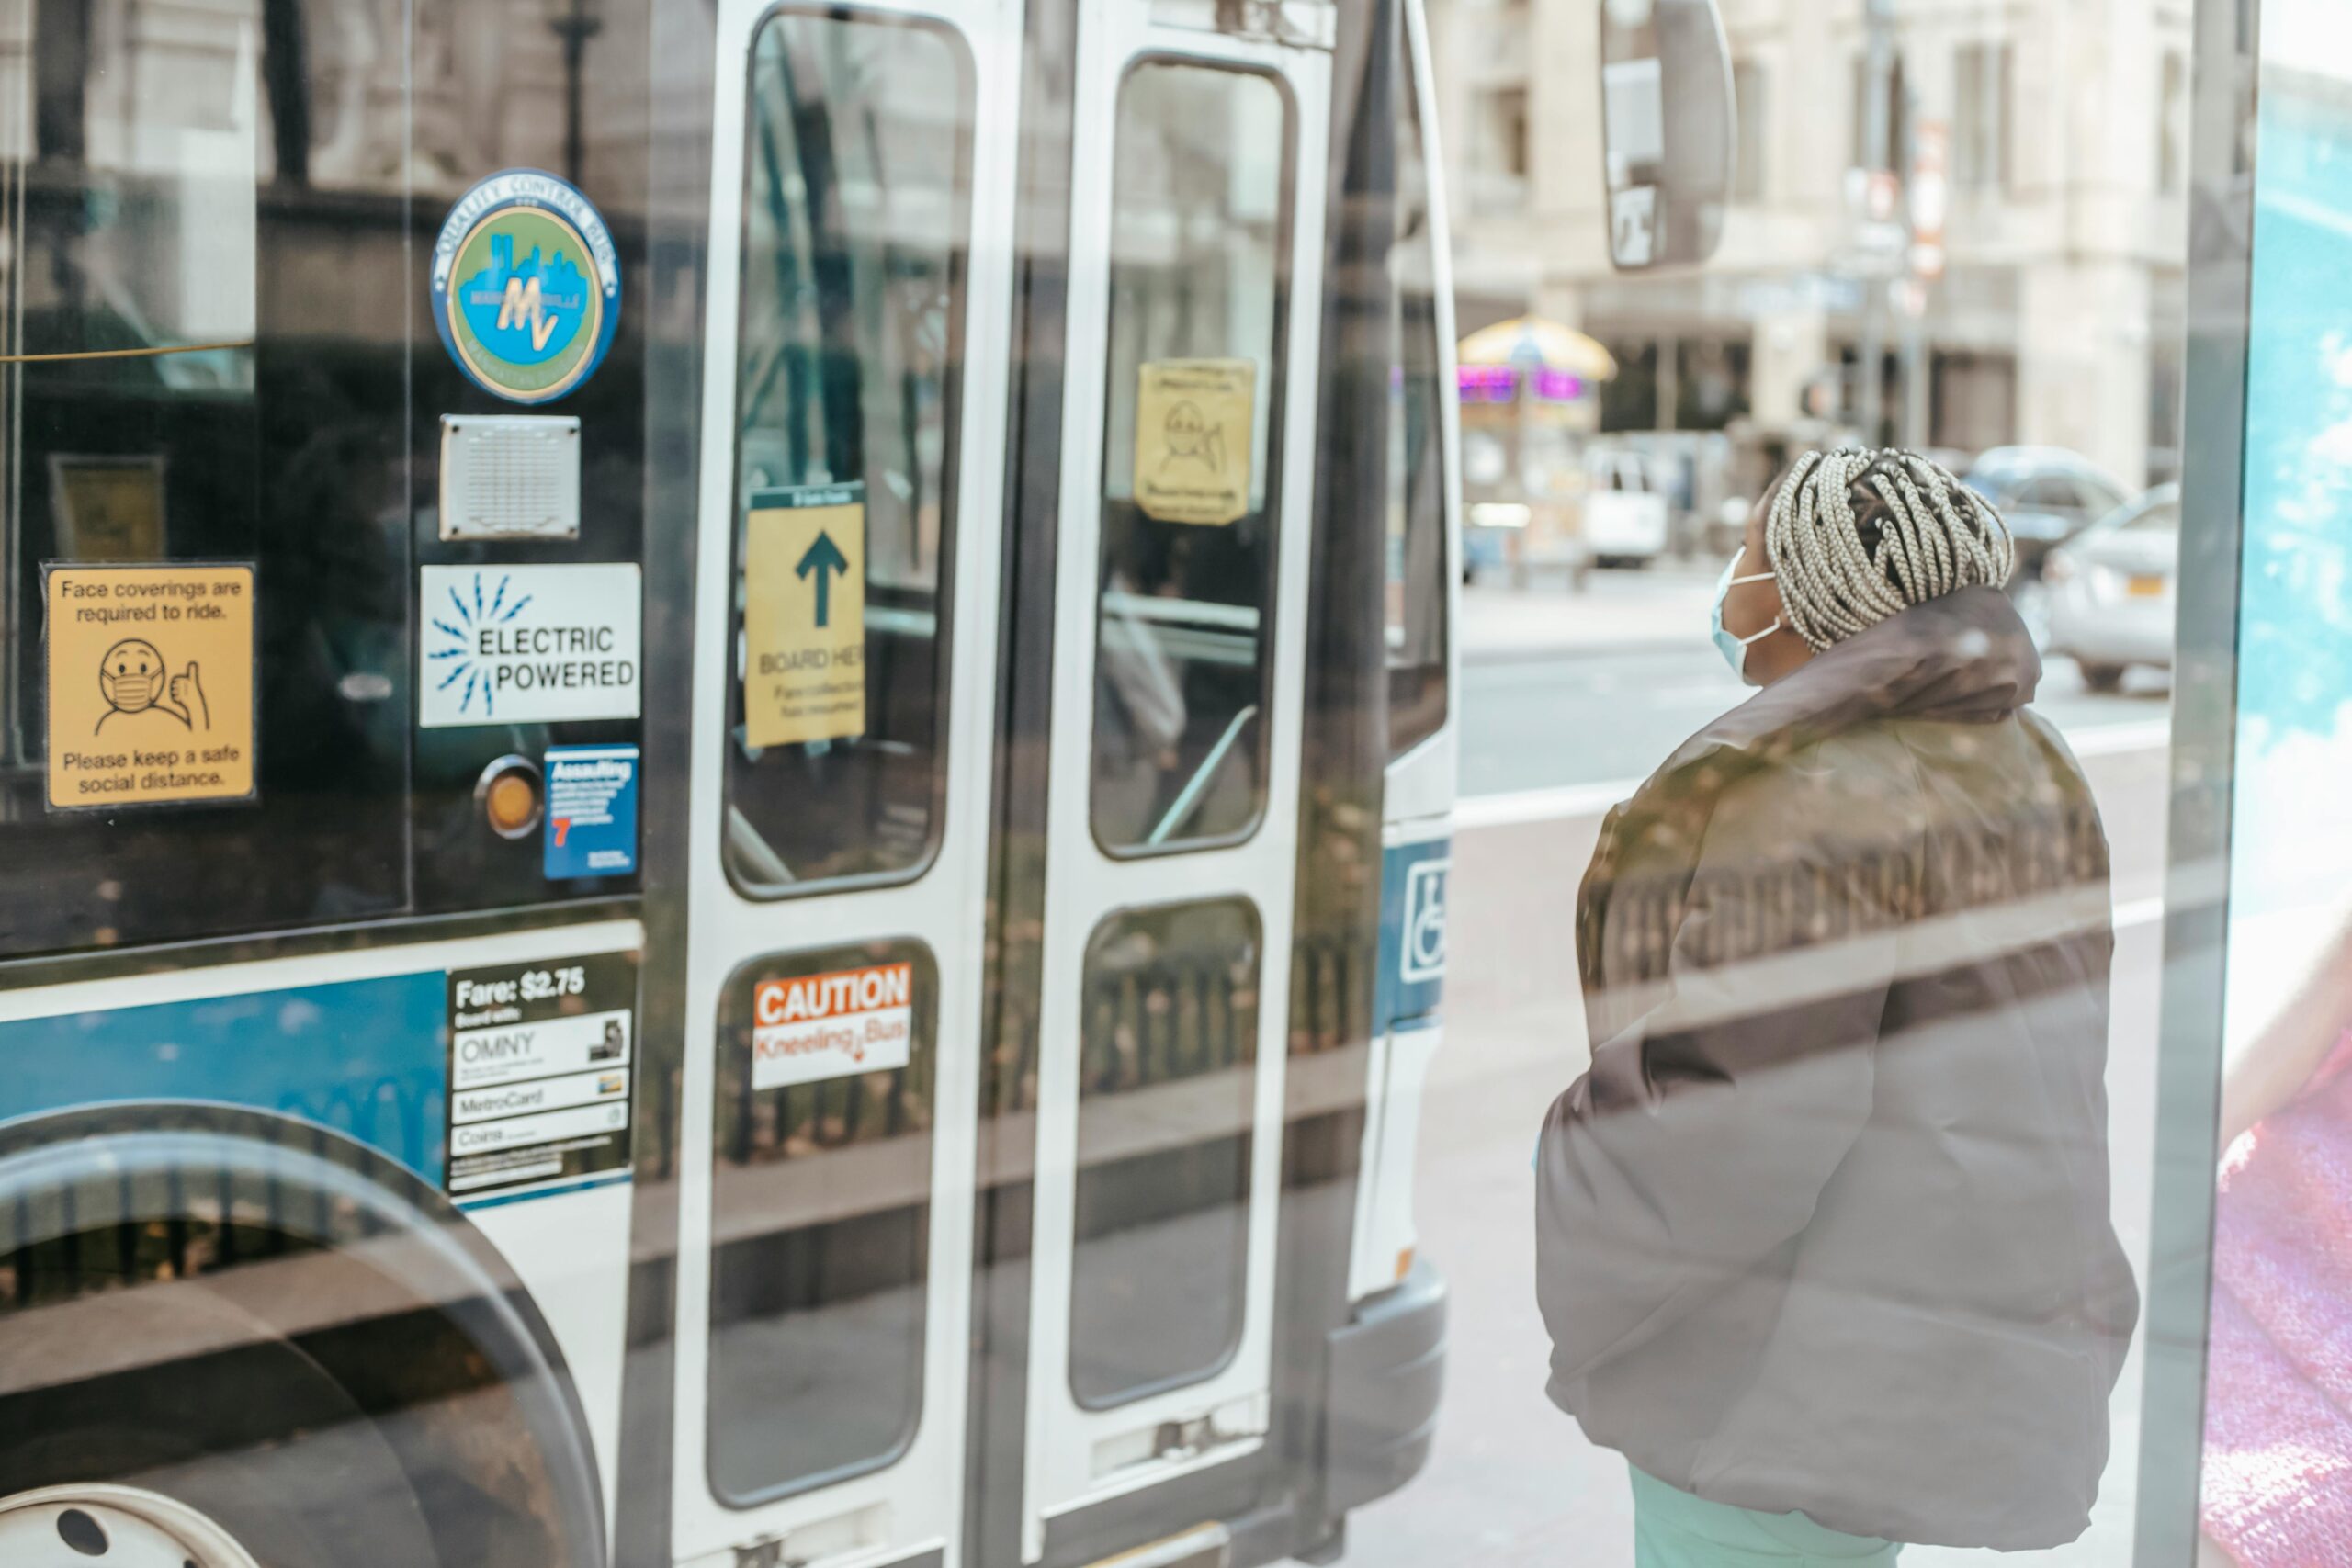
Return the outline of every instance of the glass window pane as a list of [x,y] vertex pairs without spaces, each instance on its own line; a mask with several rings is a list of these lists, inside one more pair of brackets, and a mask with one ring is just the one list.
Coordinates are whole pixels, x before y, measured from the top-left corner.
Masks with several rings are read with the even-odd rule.
[[[913,1435],[923,1387],[937,993],[935,963],[919,942],[842,948],[763,961],[738,972],[726,987],[718,1030],[708,1416],[710,1483],[718,1497],[738,1506],[887,1464]],[[904,1064],[821,1077],[825,1062],[848,1059],[831,1037],[854,1029],[869,1061]]]
[[1091,815],[1096,839],[1114,852],[1232,840],[1254,827],[1263,805],[1271,684],[1267,650],[1280,508],[1279,444],[1289,199],[1290,104],[1271,77],[1164,60],[1138,66],[1123,85],[1116,130]]
[[1428,200],[1430,174],[1417,92],[1408,74],[1401,100],[1404,111],[1398,129],[1398,239],[1391,256],[1398,359],[1391,378],[1386,541],[1386,645],[1390,755],[1402,755],[1442,725],[1447,710],[1446,668],[1448,579],[1442,423],[1445,416],[1434,276],[1434,237]]
[[750,895],[775,897],[820,882],[917,874],[935,843],[944,765],[945,609],[954,531],[954,413],[960,378],[961,276],[968,225],[971,72],[961,40],[937,27],[779,11],[762,27],[752,49],[738,373],[738,675],[730,705],[724,848],[729,875]]
[[1110,919],[1091,938],[1084,974],[1069,1371],[1074,1396],[1084,1406],[1103,1408],[1207,1377],[1227,1362],[1239,1340],[1244,1313],[1261,934],[1255,908],[1241,898],[1120,914]]

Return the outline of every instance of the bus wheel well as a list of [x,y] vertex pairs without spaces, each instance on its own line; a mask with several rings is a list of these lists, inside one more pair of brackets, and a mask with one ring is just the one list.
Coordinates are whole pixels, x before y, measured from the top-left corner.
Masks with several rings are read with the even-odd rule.
[[602,1503],[585,1422],[554,1339],[500,1255],[439,1192],[372,1150],[313,1125],[218,1106],[100,1107],[12,1125],[0,1134],[0,1434],[40,1434],[36,1442],[0,1438],[0,1499],[48,1485],[113,1482],[150,1488],[207,1511],[270,1563],[481,1562],[568,1568],[604,1562]]

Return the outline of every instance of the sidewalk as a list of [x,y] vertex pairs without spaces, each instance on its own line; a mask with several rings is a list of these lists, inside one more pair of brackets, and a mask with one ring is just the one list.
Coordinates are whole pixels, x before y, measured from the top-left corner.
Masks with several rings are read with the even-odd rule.
[[1709,645],[1712,600],[1721,564],[1660,563],[1644,570],[1595,570],[1582,592],[1572,591],[1560,577],[1544,573],[1524,589],[1483,583],[1462,590],[1460,647],[1464,661],[1536,660],[1647,650],[1702,649]]

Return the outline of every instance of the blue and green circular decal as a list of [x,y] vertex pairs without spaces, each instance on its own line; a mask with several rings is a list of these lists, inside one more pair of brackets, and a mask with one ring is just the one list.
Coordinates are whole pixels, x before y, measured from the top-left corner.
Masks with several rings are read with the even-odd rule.
[[593,204],[571,184],[542,171],[517,168],[491,176],[470,189],[449,211],[434,251],[431,282],[434,320],[447,349],[472,382],[496,396],[526,405],[553,401],[577,389],[600,365],[616,333],[621,303],[619,263],[609,230]]

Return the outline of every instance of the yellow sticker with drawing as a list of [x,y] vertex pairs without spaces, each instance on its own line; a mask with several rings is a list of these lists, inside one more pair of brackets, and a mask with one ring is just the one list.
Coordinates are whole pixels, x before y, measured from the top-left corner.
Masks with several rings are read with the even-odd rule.
[[745,742],[757,748],[857,737],[865,733],[865,508],[863,484],[772,489],[753,492],[748,504],[745,549],[743,683]]
[[1146,515],[1163,522],[1215,525],[1230,525],[1250,511],[1256,367],[1250,359],[1204,359],[1153,360],[1140,366],[1136,411],[1133,499]]
[[118,566],[56,564],[44,568],[49,806],[54,808],[98,808],[249,798],[255,791],[255,576],[252,564]]
[[164,551],[164,467],[160,456],[85,456],[52,454],[49,459],[52,513],[61,552],[85,561],[137,561],[153,559]]

